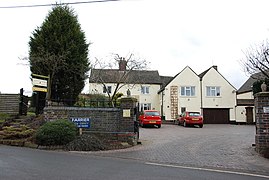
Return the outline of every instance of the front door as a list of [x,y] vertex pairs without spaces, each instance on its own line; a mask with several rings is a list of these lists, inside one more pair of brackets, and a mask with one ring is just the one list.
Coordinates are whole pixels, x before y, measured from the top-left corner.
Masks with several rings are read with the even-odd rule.
[[253,122],[253,107],[246,107],[246,123],[248,124],[252,124]]

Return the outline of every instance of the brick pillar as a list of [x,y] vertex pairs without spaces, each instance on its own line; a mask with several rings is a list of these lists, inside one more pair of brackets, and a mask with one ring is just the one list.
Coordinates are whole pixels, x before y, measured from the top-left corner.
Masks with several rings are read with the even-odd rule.
[[136,116],[137,111],[136,108],[137,103],[137,99],[130,97],[126,97],[128,98],[122,98],[121,101],[121,111],[122,116],[119,128],[121,132],[126,132],[128,133],[126,137],[127,138],[127,142],[132,145],[136,145],[139,137],[139,131],[138,131],[135,130]]
[[135,111],[137,100],[137,99],[130,97],[126,97],[128,98],[122,98],[121,101],[122,119],[121,123],[120,124],[120,128],[122,132],[134,132],[134,123],[136,119]]
[[264,157],[269,158],[269,92],[262,92],[255,94],[255,105],[256,111],[255,115],[256,123],[256,135],[255,137],[256,151]]

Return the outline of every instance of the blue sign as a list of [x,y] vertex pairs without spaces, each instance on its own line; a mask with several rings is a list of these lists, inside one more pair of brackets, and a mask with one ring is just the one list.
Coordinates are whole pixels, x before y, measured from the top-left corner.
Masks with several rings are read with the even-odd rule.
[[74,124],[75,122],[75,125],[79,128],[90,128],[90,118],[78,117],[71,117],[70,119]]

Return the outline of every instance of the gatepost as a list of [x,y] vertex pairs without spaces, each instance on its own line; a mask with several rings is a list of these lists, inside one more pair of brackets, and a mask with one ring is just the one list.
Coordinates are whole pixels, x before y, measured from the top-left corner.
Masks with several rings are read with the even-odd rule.
[[256,119],[256,135],[255,137],[256,151],[264,157],[269,158],[269,92],[262,92],[255,94],[255,105],[256,111],[255,115]]
[[137,105],[137,99],[132,97],[125,97],[127,98],[123,98],[120,100],[121,102],[122,118],[120,124],[120,131],[123,132],[128,132],[130,139],[130,135],[131,136],[133,140],[132,144],[134,145],[137,144],[138,138],[138,131],[136,131],[135,127],[137,119],[137,109],[136,111]]

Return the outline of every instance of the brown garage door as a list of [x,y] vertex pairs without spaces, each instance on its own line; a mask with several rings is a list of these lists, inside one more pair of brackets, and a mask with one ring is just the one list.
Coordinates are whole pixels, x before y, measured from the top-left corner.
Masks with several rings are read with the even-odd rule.
[[203,113],[204,123],[207,124],[229,124],[229,109],[227,108],[228,109],[220,108],[205,108],[203,109]]

